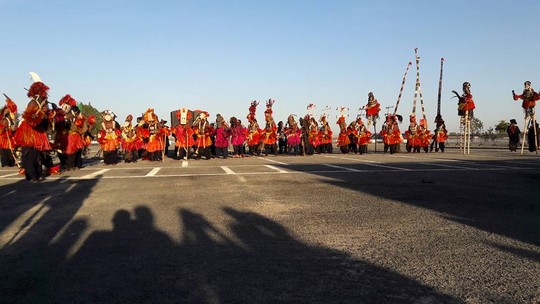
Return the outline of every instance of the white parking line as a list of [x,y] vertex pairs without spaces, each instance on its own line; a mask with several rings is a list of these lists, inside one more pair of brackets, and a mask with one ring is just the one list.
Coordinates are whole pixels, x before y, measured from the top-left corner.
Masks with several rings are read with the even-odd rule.
[[183,160],[181,166],[181,167],[185,168],[183,167],[188,167],[188,161],[187,160]]
[[50,195],[42,200],[33,207],[21,215],[0,233],[0,248],[4,248],[16,242],[39,221],[42,217],[50,208],[46,203],[51,197]]
[[225,174],[236,174],[235,172],[228,167],[226,166],[221,166],[219,167],[227,173]]
[[282,162],[267,158],[263,157],[259,158],[265,160],[282,165],[287,165],[287,163]]
[[4,177],[8,177],[12,176],[19,175],[18,171],[17,173],[14,173],[0,176],[0,178]]
[[11,194],[15,193],[16,191],[17,190],[13,190],[0,196],[0,198],[3,198],[10,195]]
[[448,168],[464,169],[471,170],[479,170],[478,168],[474,168],[466,167],[456,166],[440,164],[436,163],[421,162],[417,164],[421,164],[429,166],[443,167]]
[[84,176],[81,177],[81,179],[90,179],[100,175],[108,171],[110,171],[110,169],[104,169],[97,171],[90,174],[88,174]]
[[328,164],[323,164],[323,165],[333,168],[340,169],[348,171],[356,172],[360,172],[361,170],[339,166]]
[[280,173],[289,173],[289,172],[276,167],[271,165],[265,165],[265,167],[275,170]]
[[157,168],[153,168],[150,172],[145,175],[146,176],[154,176],[160,171],[161,167],[155,167]]
[[392,166],[386,165],[382,165],[381,163],[373,161],[362,159],[346,157],[332,156],[325,156],[325,157],[341,159],[348,160],[350,160],[362,163],[369,166],[392,169],[396,170],[405,171],[410,171],[410,169]]

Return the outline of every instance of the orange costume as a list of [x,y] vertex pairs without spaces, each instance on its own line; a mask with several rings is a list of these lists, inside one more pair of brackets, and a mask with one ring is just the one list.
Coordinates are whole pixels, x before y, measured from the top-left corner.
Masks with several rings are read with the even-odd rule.
[[15,129],[15,124],[14,120],[16,116],[17,108],[16,104],[10,99],[8,97],[6,100],[6,105],[0,111],[0,153],[1,165],[2,167],[7,166],[11,167],[15,165],[15,160],[14,156],[13,151],[15,147],[15,142],[13,136]]
[[121,131],[115,120],[114,121],[115,115],[111,110],[106,110],[102,113],[103,117],[102,128],[98,135],[98,142],[100,143],[103,154],[104,162],[106,165],[115,164],[118,162],[117,157],[117,151],[120,147],[121,140]]
[[207,160],[211,159],[211,155],[210,148],[212,144],[211,136],[214,132],[214,129],[207,120],[209,113],[205,111],[198,111],[199,115],[198,116],[192,125],[193,130],[196,137],[195,143],[197,155],[197,159],[200,159],[203,155]]
[[51,146],[48,139],[47,132],[50,122],[48,103],[47,98],[49,87],[42,82],[36,80],[32,85],[26,95],[31,99],[22,115],[23,120],[19,126],[14,136],[15,143],[22,148],[21,164],[25,172],[25,176],[27,180],[36,181],[42,180],[44,177],[41,166],[41,162],[45,157],[44,153],[51,150]]
[[340,132],[338,136],[337,143],[340,148],[341,152],[345,154],[349,152],[349,147],[350,141],[348,132],[347,127],[344,116],[340,116],[336,124],[338,124],[340,128]]

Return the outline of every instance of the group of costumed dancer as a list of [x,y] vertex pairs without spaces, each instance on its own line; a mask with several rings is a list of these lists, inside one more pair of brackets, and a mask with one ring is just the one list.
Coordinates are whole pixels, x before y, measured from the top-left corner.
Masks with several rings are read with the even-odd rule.
[[[101,123],[97,125],[95,116],[87,116],[82,113],[73,97],[67,93],[57,104],[48,101],[48,88],[36,74],[30,73],[34,81],[26,93],[30,100],[19,118],[16,103],[6,95],[6,104],[0,111],[0,155],[2,166],[18,166],[27,179],[34,182],[43,180],[45,176],[78,169],[83,166],[82,158],[93,140],[98,141],[105,165],[115,165],[121,158],[127,163],[139,160],[162,161],[169,151],[169,135],[175,138],[173,159],[198,159],[227,158],[232,146],[232,157],[238,158],[249,156],[275,154],[308,155],[333,152],[334,137],[325,108],[318,120],[314,114],[315,104],[307,105],[307,114],[297,120],[296,115],[289,115],[285,123],[276,123],[273,117],[274,99],[267,100],[264,115],[264,126],[260,126],[255,115],[259,101],[251,101],[246,119],[247,125],[242,124],[240,119],[232,116],[228,121],[218,113],[214,122],[210,122],[210,112],[181,108],[174,112],[176,120],[169,129],[164,120],[160,120],[151,107],[133,122],[133,115],[128,115],[122,125],[116,121],[116,115],[110,110],[101,111]],[[398,126],[403,116],[396,114],[410,63],[407,67],[394,113],[387,113],[379,134],[384,144],[384,153],[397,153],[404,141],[407,152],[434,151],[444,152],[448,134],[440,110],[440,95],[442,79],[442,61],[437,114],[433,133],[428,129],[419,82],[417,56],[417,79],[413,112],[409,117],[409,126],[403,134]],[[367,147],[376,131],[375,127],[382,107],[371,91],[365,106],[361,107],[355,119],[347,124],[346,120],[348,108],[340,107],[336,124],[340,127],[335,143],[341,153],[364,154],[368,152]],[[530,151],[537,151],[539,134],[534,109],[536,101],[540,100],[540,95],[531,88],[531,83],[527,80],[523,94],[519,95],[512,91],[514,100],[522,99],[525,116],[525,127]],[[461,96],[454,91],[458,98],[458,114],[464,130],[463,139],[466,144],[467,126],[472,118],[475,107],[470,82],[464,82]],[[516,151],[519,145],[521,131],[513,118],[508,128],[510,151]],[[415,112],[417,93],[420,97],[423,117],[418,121]],[[52,151],[57,153],[59,164],[53,164]]]

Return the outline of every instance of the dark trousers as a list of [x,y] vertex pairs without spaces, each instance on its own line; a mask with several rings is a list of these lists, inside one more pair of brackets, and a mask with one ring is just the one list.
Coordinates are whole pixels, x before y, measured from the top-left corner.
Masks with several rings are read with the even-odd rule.
[[0,149],[1,166],[4,167],[6,166],[11,167],[15,166],[15,160],[12,154],[10,149]]
[[39,151],[32,147],[22,147],[21,165],[23,169],[24,167],[26,180],[36,180],[43,176],[40,160],[40,151]]
[[368,145],[360,145],[359,148],[359,154],[367,154],[368,149]]
[[104,162],[106,165],[117,164],[118,160],[117,159],[117,150],[113,150],[115,151],[103,151],[103,158]]
[[[216,147],[216,155],[217,157],[221,156],[225,159],[227,158],[228,154],[228,147]],[[236,150],[235,148],[235,152],[236,154]]]
[[136,150],[130,150],[132,151],[126,150],[124,156],[124,160],[126,163],[135,162],[137,161],[138,157],[138,151]]
[[275,144],[266,144],[264,145],[265,149],[265,155],[272,153],[276,155],[278,154],[278,145],[274,143]]
[[198,150],[197,154],[197,158],[200,159],[204,155],[207,160],[211,159],[211,151],[210,147],[202,148],[204,147],[199,147]]

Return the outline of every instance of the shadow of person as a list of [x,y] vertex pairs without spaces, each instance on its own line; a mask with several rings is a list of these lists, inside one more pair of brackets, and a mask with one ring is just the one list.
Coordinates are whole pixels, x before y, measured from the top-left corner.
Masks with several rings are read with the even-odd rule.
[[[257,213],[239,211],[232,208],[225,208],[224,212],[234,220],[230,228],[234,234],[245,246],[243,254],[239,255],[238,260],[225,262],[242,271],[233,271],[224,278],[221,299],[225,302],[241,299],[247,302],[280,302],[327,303],[331,302],[348,303],[428,302],[439,303],[455,303],[459,301],[397,273],[352,257],[337,250],[305,244],[296,239],[281,225]],[[237,290],[239,294],[231,294],[229,290]]]
[[[6,202],[12,203],[12,208],[2,214],[2,224],[0,254],[0,302],[29,302],[38,301],[53,292],[51,288],[51,276],[56,271],[57,267],[74,240],[72,239],[62,243],[56,244],[57,239],[68,233],[73,234],[77,238],[86,228],[86,222],[73,218],[98,180],[92,180],[72,182],[63,179],[32,184],[23,181],[10,184],[12,194]],[[5,203],[2,199],[2,210]]]
[[175,273],[173,260],[176,250],[171,239],[165,234],[155,229],[153,221],[153,216],[149,208],[140,205],[135,211],[134,219],[129,211],[122,209],[116,211],[112,219],[113,227],[112,231],[97,231],[91,234],[81,248],[66,265],[64,276],[58,283],[65,293],[57,295],[60,302],[98,303],[134,303],[159,301],[161,292],[168,297],[170,293],[169,286],[174,286],[174,282],[166,281]]

